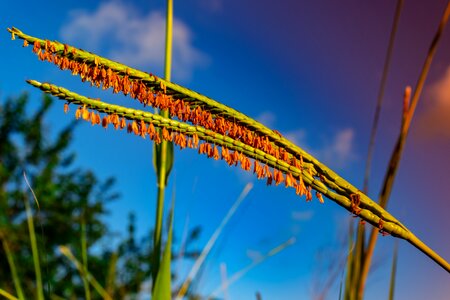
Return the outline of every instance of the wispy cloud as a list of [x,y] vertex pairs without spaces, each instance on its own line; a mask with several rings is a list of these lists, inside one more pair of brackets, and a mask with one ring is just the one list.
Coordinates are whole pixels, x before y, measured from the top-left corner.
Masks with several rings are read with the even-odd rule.
[[274,114],[270,111],[265,111],[260,114],[260,115],[256,117],[256,120],[261,123],[270,128],[273,128],[276,118],[275,114]]
[[346,128],[336,132],[336,133],[329,143],[327,143],[320,149],[314,151],[319,158],[328,164],[334,167],[338,168],[342,168],[354,160],[356,156],[353,149],[354,137],[354,130],[350,128]]
[[305,222],[310,220],[313,218],[314,212],[313,210],[308,210],[306,211],[293,211],[291,212],[291,216],[292,220],[300,222]]
[[450,115],[450,65],[441,79],[430,86],[424,96],[425,109],[418,117],[418,133],[420,137],[424,139],[439,138],[450,139],[450,121],[449,123]]
[[223,1],[221,0],[199,0],[199,6],[204,9],[212,13],[214,13],[219,12],[223,10]]
[[[327,138],[325,142],[320,145],[312,148],[308,140],[307,130],[300,128],[298,129],[290,130],[282,133],[284,137],[308,151],[322,161],[332,167],[337,168],[343,168],[356,159],[356,155],[354,151],[354,130],[351,128],[344,128],[337,131],[335,133],[331,138]],[[273,128],[276,122],[276,116],[271,112],[262,112],[256,119],[270,128]]]
[[[165,43],[165,17],[161,11],[154,11],[144,15],[140,13],[132,6],[119,1],[103,2],[95,11],[80,10],[71,12],[67,24],[61,29],[60,33],[64,41],[70,42],[85,48],[100,52],[115,60],[134,66],[149,68],[155,73],[162,73],[164,61]],[[196,67],[203,66],[208,63],[209,59],[206,55],[193,46],[192,32],[187,25],[178,19],[174,18],[173,27],[173,71],[175,79],[188,79]]]

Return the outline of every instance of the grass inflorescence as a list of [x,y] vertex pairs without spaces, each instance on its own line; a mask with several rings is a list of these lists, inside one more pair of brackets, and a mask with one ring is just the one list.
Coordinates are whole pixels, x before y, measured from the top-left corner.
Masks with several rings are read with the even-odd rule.
[[117,129],[125,129],[144,138],[148,137],[156,143],[167,141],[173,142],[181,148],[197,148],[198,152],[216,160],[222,159],[230,165],[240,165],[245,171],[253,171],[259,179],[265,179],[267,184],[284,185],[295,189],[296,193],[305,197],[307,201],[312,200],[313,188],[317,198],[323,203],[322,194],[357,216],[377,227],[379,231],[407,240],[428,255],[450,272],[449,264],[415,237],[403,224],[359,190],[302,149],[292,143],[276,132],[245,115],[212,99],[148,73],[143,72],[74,47],[57,42],[39,39],[25,34],[16,28],[8,29],[12,34],[24,40],[24,46],[33,45],[33,50],[41,60],[52,62],[64,70],[69,70],[75,75],[99,88],[112,89],[113,93],[122,93],[136,99],[145,106],[149,106],[168,112],[168,118],[148,112],[110,104],[78,95],[63,88],[47,83],[42,84],[32,80],[28,82],[46,92],[77,105],[76,117],[104,127],[111,125]]

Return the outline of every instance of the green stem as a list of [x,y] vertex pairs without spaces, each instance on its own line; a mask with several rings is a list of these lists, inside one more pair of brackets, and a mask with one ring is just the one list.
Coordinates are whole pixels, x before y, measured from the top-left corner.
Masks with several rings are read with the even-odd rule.
[[12,278],[13,276],[13,281],[17,295],[20,300],[24,300],[25,299],[17,271],[13,255],[10,249],[4,233],[2,229],[0,232],[0,238],[2,241],[3,248],[6,255],[7,259],[11,272]]
[[[153,155],[159,155],[159,159],[155,160],[160,163],[157,167],[157,199],[155,223],[154,238],[154,249],[152,271],[152,275],[153,283],[155,283],[159,269],[162,247],[161,243],[162,237],[162,229],[164,205],[166,181],[167,176],[168,144],[169,142],[163,140],[160,145],[155,147],[155,152],[157,147],[161,149]],[[165,57],[165,66],[164,70],[165,76],[165,80],[169,82],[171,77],[172,36],[173,20],[173,4],[172,0],[167,0],[166,30]],[[159,114],[165,118],[169,118],[169,113],[167,110],[163,110]],[[156,285],[152,284],[152,289]]]
[[86,279],[93,287],[103,299],[108,300],[112,300],[111,296],[110,296],[100,284],[93,276],[90,272],[85,272],[85,269],[82,263],[79,262],[75,257],[69,248],[65,246],[59,246],[59,251],[74,264],[77,269],[82,277]]
[[[28,227],[33,259],[34,266],[36,279],[36,284],[37,296],[38,300],[44,300],[44,296],[43,289],[41,272],[39,256],[35,231],[32,212],[27,197],[24,201],[26,211]],[[24,172],[24,177],[28,186],[30,189],[34,197],[35,197],[34,193],[30,186]],[[37,203],[37,199],[35,198],[35,199]]]
[[0,296],[2,296],[9,300],[18,300],[18,298],[17,298],[4,290],[0,288]]
[[[85,212],[83,209],[83,214],[81,222],[81,248],[83,267],[83,271],[86,275],[88,272],[88,266],[87,245],[87,238],[85,216]],[[91,298],[89,285],[88,281],[85,276],[84,278],[83,276],[83,282],[85,293],[85,299],[90,300]]]

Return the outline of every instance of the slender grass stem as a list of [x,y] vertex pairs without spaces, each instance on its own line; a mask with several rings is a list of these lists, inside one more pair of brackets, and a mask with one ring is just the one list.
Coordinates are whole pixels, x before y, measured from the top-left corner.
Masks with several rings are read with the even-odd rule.
[[[43,289],[41,272],[39,254],[36,237],[34,225],[33,216],[30,205],[27,197],[24,201],[26,211],[28,227],[31,247],[36,279],[36,284],[37,300],[44,300],[44,294]],[[33,195],[35,201],[38,203],[34,192],[28,182],[25,172],[24,171],[23,175],[27,184]]]
[[[84,274],[88,274],[88,265],[87,244],[87,240],[86,225],[84,213],[83,211],[83,215],[81,219],[81,249],[83,266],[83,270]],[[85,276],[84,278],[83,276],[83,282],[85,293],[85,298],[86,300],[90,300],[91,298],[90,290],[88,281]]]
[[2,296],[9,300],[17,300],[19,299],[6,291],[0,288],[0,296]]
[[262,263],[269,258],[279,253],[296,242],[296,239],[293,237],[288,240],[274,248],[267,253],[262,257],[254,261],[250,264],[237,272],[230,277],[227,281],[223,283],[212,292],[206,299],[216,299],[217,295],[224,290],[224,288],[231,286],[235,282],[241,278],[247,273],[254,268]]
[[181,287],[176,296],[176,300],[180,300],[184,297],[187,292],[190,285],[194,279],[212,248],[215,244],[218,238],[226,225],[235,213],[252,188],[253,188],[253,184],[249,183],[244,188],[240,195],[233,205],[229,210],[220,224],[216,229],[204,248],[203,249],[200,255],[194,264]]
[[[399,165],[411,122],[425,82],[438,45],[450,15],[450,1],[448,1],[445,10],[441,19],[436,33],[432,41],[426,58],[414,90],[410,105],[407,105],[402,117],[402,122],[400,134],[390,160],[379,199],[379,203],[382,208],[386,208],[394,182],[395,176]],[[374,250],[378,236],[373,228],[369,240],[366,252],[366,257],[363,264],[361,274],[361,281],[358,292],[362,299],[365,284],[368,275]],[[427,250],[428,246],[411,234],[409,238],[409,242],[419,249],[443,267],[450,273],[450,266],[441,256],[435,256],[435,252],[431,253]],[[404,100],[404,103],[409,103],[409,100]],[[408,98],[406,94],[404,99]]]
[[85,268],[82,263],[79,262],[75,257],[69,248],[65,246],[60,246],[59,248],[60,252],[72,262],[75,266],[79,272],[81,276],[87,280],[93,287],[103,299],[110,300],[112,300],[112,298],[92,275],[89,271],[85,273]]
[[16,266],[14,260],[14,258],[3,230],[0,230],[0,239],[2,240],[2,244],[4,252],[5,252],[10,269],[13,280],[13,281],[17,295],[20,300],[25,300],[23,291],[17,271]]
[[372,126],[368,151],[366,163],[363,190],[365,194],[368,194],[368,190],[370,173],[373,153],[375,146],[375,142],[382,105],[384,97],[386,83],[394,46],[395,38],[398,27],[399,22],[404,0],[398,0],[397,2],[394,19],[390,35],[388,47],[385,60],[383,69],[383,73],[381,81],[377,99],[377,103]]
[[[155,161],[160,164],[156,167],[157,177],[157,199],[155,223],[154,236],[154,249],[152,269],[152,275],[153,283],[156,283],[156,277],[159,271],[159,268],[161,256],[161,249],[163,214],[164,208],[165,190],[167,183],[166,181],[169,170],[167,168],[169,142],[164,140],[159,146],[155,144],[155,147],[160,147],[160,151],[155,151],[154,155],[160,156]],[[166,29],[165,58],[165,65],[164,72],[166,81],[170,82],[171,76],[172,47],[173,9],[173,0],[167,0]],[[167,110],[163,110],[159,114],[165,118],[169,118],[169,113]]]

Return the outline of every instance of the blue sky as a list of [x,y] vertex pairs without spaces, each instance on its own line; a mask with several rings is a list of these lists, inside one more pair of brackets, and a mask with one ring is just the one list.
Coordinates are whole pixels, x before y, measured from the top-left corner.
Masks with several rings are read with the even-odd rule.
[[[284,1],[275,5],[273,1],[257,1],[193,0],[175,1],[173,81],[209,96],[243,112],[278,130],[337,171],[356,186],[361,186],[372,118],[395,5],[394,1],[385,0],[369,3],[354,0],[336,1]],[[239,169],[199,156],[194,150],[177,151],[167,196],[176,191],[176,232],[180,236],[189,215],[189,226],[202,225],[203,231],[197,246],[202,247],[248,182],[252,182],[254,187],[231,222],[219,247],[213,254],[199,288],[207,294],[220,284],[220,264],[225,262],[229,276],[249,264],[258,253],[263,253],[292,237],[296,237],[296,243],[251,271],[229,289],[230,299],[250,299],[258,291],[267,299],[309,299],[313,297],[316,276],[325,272],[326,259],[318,260],[320,252],[330,260],[343,252],[342,240],[346,238],[349,214],[331,201],[306,203],[292,191],[279,187],[267,187]],[[45,4],[30,1],[1,3],[0,22],[2,28],[14,26],[29,34],[71,44],[158,75],[162,77],[165,1],[49,1]],[[444,238],[450,228],[448,196],[450,192],[450,121],[450,33],[447,29],[436,55],[412,129],[393,193],[389,209],[427,243],[445,258],[450,260],[450,243]],[[124,234],[128,212],[136,211],[139,236],[145,234],[153,224],[156,183],[151,160],[152,143],[121,132],[79,124],[72,147],[77,153],[77,165],[89,168],[103,178],[114,175],[122,198],[109,206],[111,213],[106,220],[113,230]],[[390,153],[399,128],[403,88],[414,84],[446,2],[437,0],[432,2],[406,1],[402,15],[387,87],[374,161],[369,194],[376,198]],[[39,62],[29,49],[22,49],[20,42],[11,42],[5,29],[1,35],[0,52],[5,59],[0,76],[0,91],[2,98],[28,91],[36,102],[41,95],[23,81],[30,78],[62,85],[79,93],[128,106],[139,107],[128,99],[94,89],[47,63]],[[442,299],[449,294],[448,274],[408,244],[401,241],[397,293],[399,299]],[[380,238],[376,253],[379,267],[369,280],[367,299],[386,298],[393,238]],[[54,134],[73,118],[62,113],[62,102],[53,106],[49,120],[49,135]],[[337,299],[338,290],[336,285],[330,292],[329,299]]]

